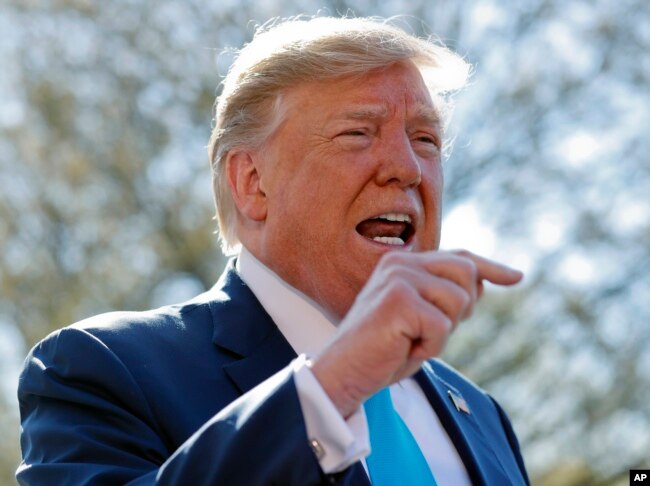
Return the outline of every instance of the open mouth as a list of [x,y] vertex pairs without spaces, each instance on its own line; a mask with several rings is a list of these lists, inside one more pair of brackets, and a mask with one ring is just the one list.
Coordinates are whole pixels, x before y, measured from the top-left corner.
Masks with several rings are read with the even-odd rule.
[[404,213],[386,213],[360,222],[356,227],[356,231],[364,237],[373,241],[389,245],[401,246],[407,244],[414,234],[415,230],[410,216]]

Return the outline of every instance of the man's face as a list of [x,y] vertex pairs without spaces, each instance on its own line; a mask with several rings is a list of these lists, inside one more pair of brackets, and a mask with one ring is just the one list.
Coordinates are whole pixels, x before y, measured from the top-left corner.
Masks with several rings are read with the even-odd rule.
[[417,68],[410,63],[401,63],[359,77],[304,84],[289,90],[284,95],[285,119],[273,137],[260,152],[261,187],[266,195],[267,214],[258,257],[290,284],[306,294],[339,318],[345,315],[382,255],[391,251],[422,251],[436,249],[439,243],[442,179],[440,147],[442,134],[435,106]]

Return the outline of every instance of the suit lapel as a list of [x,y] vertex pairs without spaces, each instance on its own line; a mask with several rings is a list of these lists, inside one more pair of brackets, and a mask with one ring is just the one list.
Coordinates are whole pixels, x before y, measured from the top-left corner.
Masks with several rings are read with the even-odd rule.
[[474,414],[458,410],[450,396],[450,391],[457,399],[463,397],[457,389],[440,378],[435,372],[429,363],[425,362],[420,370],[414,377],[423,390],[456,448],[474,485],[508,485],[512,484],[505,472],[489,442],[481,430],[480,424],[476,420]]
[[211,306],[214,322],[220,324],[214,328],[213,341],[217,346],[240,358],[224,365],[223,370],[242,394],[245,393],[289,364],[297,355],[251,291],[240,278],[234,268],[234,261],[231,261],[219,282],[215,286],[222,296],[212,301]]
[[276,332],[271,332],[261,344],[247,356],[239,360],[224,366],[223,370],[230,378],[238,388],[242,394],[246,393],[257,385],[288,365],[291,360],[297,357],[297,356],[280,332],[276,328]]

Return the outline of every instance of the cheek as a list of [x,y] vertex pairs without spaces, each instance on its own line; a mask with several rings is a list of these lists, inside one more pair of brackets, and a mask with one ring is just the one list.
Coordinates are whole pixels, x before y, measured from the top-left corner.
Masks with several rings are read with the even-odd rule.
[[421,241],[424,250],[438,249],[440,238],[440,232],[442,208],[443,177],[441,171],[432,171],[427,174],[423,174],[423,178],[420,187],[422,202],[425,215],[425,228],[422,234],[423,239]]
[[306,199],[312,205],[319,208],[329,217],[341,217],[340,212],[345,210],[353,204],[371,177],[364,172],[371,172],[365,169],[364,165],[358,161],[342,157],[336,159],[328,159],[309,175],[309,187]]
[[423,198],[425,201],[427,207],[435,206],[437,210],[440,210],[441,199],[443,191],[444,181],[443,173],[440,167],[438,166],[422,173],[422,181],[421,186],[423,189]]
[[328,185],[316,177],[304,177],[300,174],[294,174],[280,189],[275,195],[272,205],[275,210],[277,228],[289,238],[295,238],[298,234],[302,240],[308,239],[312,240],[316,235],[321,234],[331,223],[334,202],[330,196],[333,191],[327,189]]

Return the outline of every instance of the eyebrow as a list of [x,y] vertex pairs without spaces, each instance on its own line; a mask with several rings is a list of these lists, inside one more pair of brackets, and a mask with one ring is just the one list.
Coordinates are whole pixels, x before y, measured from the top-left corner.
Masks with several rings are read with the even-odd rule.
[[[388,107],[383,105],[370,105],[357,107],[352,110],[343,113],[341,119],[358,120],[376,120],[388,117],[389,111]],[[414,116],[410,118],[420,123],[424,123],[433,127],[437,127],[441,126],[441,119],[440,110],[436,107],[427,106],[427,105],[417,105]]]
[[357,107],[350,111],[344,112],[341,118],[345,119],[358,120],[374,120],[384,118],[388,116],[388,107],[381,105],[369,105],[367,106],[361,106]]
[[431,126],[440,127],[441,125],[441,116],[439,108],[423,105],[419,105],[416,110],[416,113],[414,119],[418,120],[419,122],[423,122]]

